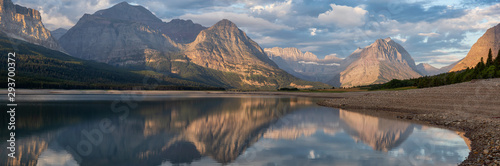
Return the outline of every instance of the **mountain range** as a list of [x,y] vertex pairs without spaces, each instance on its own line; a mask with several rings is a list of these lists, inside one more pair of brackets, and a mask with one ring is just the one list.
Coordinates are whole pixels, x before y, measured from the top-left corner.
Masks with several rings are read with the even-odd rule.
[[275,47],[273,48],[266,48],[264,49],[269,58],[275,62],[280,68],[293,75],[299,78],[310,81],[318,81],[326,83],[332,76],[333,73],[338,73],[339,66],[342,59],[339,58],[333,55],[328,56],[323,59],[318,59],[316,55],[310,52],[303,53],[297,48],[292,47],[284,48]]
[[[327,57],[321,60],[315,55],[309,52],[303,53],[296,48],[276,48],[265,49],[269,57],[279,65],[284,70],[300,78],[311,81],[320,81],[338,87],[349,87],[383,83],[387,82],[393,79],[406,79],[419,77],[422,75],[428,74],[428,70],[434,70],[431,68],[422,68],[419,72],[419,69],[410,55],[403,47],[391,39],[388,38],[384,39],[379,39],[370,45],[364,48],[359,48],[346,58],[342,59],[332,56]],[[429,72],[439,73],[439,71],[431,71]]]
[[[107,9],[100,10],[92,14],[84,14],[74,26],[68,30],[60,28],[51,32],[43,26],[40,12],[14,4],[9,0],[0,0],[0,28],[2,39],[14,39],[3,43],[5,45],[23,42],[24,47],[36,49],[40,52],[57,55],[54,60],[67,63],[68,55],[77,58],[72,60],[80,62],[96,61],[102,64],[92,66],[101,66],[105,64],[110,68],[142,75],[148,74],[178,83],[171,85],[195,85],[241,89],[275,89],[287,87],[306,89],[310,88],[347,87],[384,83],[394,79],[406,79],[464,69],[478,63],[481,57],[485,58],[487,48],[492,48],[494,56],[500,47],[498,42],[500,24],[488,30],[477,42],[466,57],[458,62],[439,69],[427,64],[416,65],[410,54],[399,44],[389,38],[377,40],[364,48],[359,48],[343,60],[331,54],[322,59],[310,52],[303,52],[296,48],[281,48],[277,47],[263,49],[232,22],[225,18],[208,28],[189,20],[173,19],[165,23],[144,7],[131,5],[126,2],[119,3]],[[35,77],[49,77],[45,80],[55,80],[63,78],[41,74]],[[31,44],[43,46],[52,50],[41,50]]]
[[83,59],[101,62],[116,66],[139,70],[152,70],[157,73],[171,77],[218,87],[244,89],[275,89],[283,87],[306,88],[328,88],[326,84],[301,80],[280,69],[274,62],[270,60],[259,45],[251,39],[233,23],[225,19],[208,28],[204,27],[189,20],[174,19],[167,23],[162,21],[144,7],[131,5],[126,2],[122,2],[108,9],[98,11],[93,14],[86,14],[70,29],[58,39],[62,47],[71,55]]

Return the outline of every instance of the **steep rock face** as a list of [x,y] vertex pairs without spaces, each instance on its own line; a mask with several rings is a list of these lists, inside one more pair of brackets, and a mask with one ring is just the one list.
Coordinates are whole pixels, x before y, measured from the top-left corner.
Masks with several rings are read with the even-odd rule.
[[297,77],[305,80],[312,81],[318,81],[326,83],[336,74],[331,73],[339,73],[339,63],[343,60],[332,55],[326,56],[325,59],[318,59],[316,55],[310,52],[303,53],[299,49],[291,47],[292,48],[283,48],[275,47],[273,48],[268,48],[264,49],[269,58],[275,62],[280,68]]
[[223,71],[241,71],[248,70],[248,67],[255,65],[271,69],[278,66],[267,57],[262,49],[257,43],[252,40],[233,23],[225,19],[220,21],[213,26],[201,32],[193,43],[189,44],[186,54],[193,62],[201,66]]
[[[240,80],[232,83],[231,86],[236,87],[243,87],[250,86],[254,88],[263,88],[294,87],[301,88],[328,87],[324,84],[308,82],[300,80],[278,68],[278,65],[268,58],[263,49],[255,42],[251,39],[233,23],[225,19],[205,30],[201,31],[195,41],[187,45],[184,53],[188,57],[190,62],[203,67],[224,72],[235,73]],[[235,80],[234,75],[232,80]]]
[[348,87],[382,83],[388,82],[393,79],[404,79],[420,77],[421,75],[416,72],[416,66],[414,61],[406,50],[400,45],[389,38],[384,39],[379,39],[372,44],[362,49],[359,49],[354,52],[342,63],[348,66],[340,74],[340,82],[342,87]]
[[146,49],[151,49],[162,52],[178,51],[177,44],[165,35],[146,24],[163,23],[151,13],[141,6],[132,6],[127,3],[120,3],[109,9],[98,11],[92,15],[86,14],[80,19],[76,25],[69,30],[59,40],[64,49],[73,56],[85,59],[97,61],[115,65],[141,65],[145,63],[145,57],[144,53]]
[[51,49],[56,50],[62,51],[61,47],[58,44],[51,35],[50,31],[45,28],[42,22],[42,19],[38,10],[32,9],[13,4],[11,0],[0,0],[0,31],[6,34],[10,37],[26,41],[35,44],[43,46]]
[[52,35],[55,40],[59,40],[61,36],[63,36],[68,30],[63,28],[59,28],[53,31],[51,31],[51,33]]
[[488,56],[489,49],[491,49],[493,54],[493,58],[496,58],[496,54],[497,55],[500,48],[500,24],[497,24],[497,25],[487,30],[477,41],[471,48],[467,56],[451,69],[450,72],[463,70],[469,67],[469,68],[473,68],[474,67],[480,62],[481,58],[483,58],[485,62]]

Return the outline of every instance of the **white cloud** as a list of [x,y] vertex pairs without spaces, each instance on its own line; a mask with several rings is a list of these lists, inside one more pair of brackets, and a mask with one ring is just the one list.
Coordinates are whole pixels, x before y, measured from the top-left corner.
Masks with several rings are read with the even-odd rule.
[[287,0],[284,2],[277,2],[267,5],[259,5],[251,7],[250,9],[254,12],[258,14],[262,14],[264,13],[276,15],[277,17],[281,17],[285,16],[289,13],[292,6],[292,0]]
[[406,37],[404,37],[400,34],[397,35],[392,37],[392,39],[398,40],[404,43],[405,42],[409,39]]
[[418,33],[419,36],[434,37],[438,36],[441,34],[435,33]]
[[278,38],[267,36],[258,36],[257,34],[258,37],[252,39],[255,41],[260,45],[264,45],[268,44],[273,45],[280,43],[284,43],[285,41],[285,40]]
[[325,24],[334,24],[340,27],[354,27],[363,25],[365,22],[366,14],[369,12],[360,7],[353,7],[330,4],[332,10],[327,11],[324,13],[319,14],[318,19],[321,22]]
[[310,34],[311,36],[315,36],[316,34],[317,28],[309,28]]
[[40,10],[41,18],[42,16],[42,21],[45,27],[50,30],[54,30],[58,28],[63,28],[68,29],[75,25],[76,24],[72,21],[66,16],[65,16],[58,13],[51,14],[53,15],[46,14],[44,10]]
[[19,5],[38,10],[41,14],[43,23],[48,29],[53,30],[61,27],[69,29],[86,13],[93,13],[98,10],[109,8],[113,5],[109,0],[98,0],[76,1],[47,0],[43,1],[23,0],[19,0],[14,3]]

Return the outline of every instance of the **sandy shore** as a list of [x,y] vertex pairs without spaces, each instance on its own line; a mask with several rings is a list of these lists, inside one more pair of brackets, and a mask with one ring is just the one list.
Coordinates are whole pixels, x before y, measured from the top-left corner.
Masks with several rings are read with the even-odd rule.
[[347,110],[392,119],[397,119],[459,131],[465,132],[465,137],[469,138],[471,142],[471,151],[468,157],[461,165],[492,165],[500,166],[500,79],[489,79],[432,88],[418,89],[399,91],[381,91],[359,92],[335,93],[312,93],[290,92],[235,92],[213,91],[124,91],[102,90],[20,90],[19,94],[133,94],[156,95],[175,95],[179,94],[204,95],[208,94],[225,95],[269,95],[329,98],[319,103],[320,105],[338,108],[342,108]]

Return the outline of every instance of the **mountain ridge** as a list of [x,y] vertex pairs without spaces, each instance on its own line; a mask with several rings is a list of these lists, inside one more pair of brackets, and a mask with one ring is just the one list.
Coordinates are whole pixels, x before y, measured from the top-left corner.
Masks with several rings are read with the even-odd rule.
[[[197,34],[191,43],[176,42],[163,32],[164,28],[167,24],[156,18],[137,21],[137,16],[157,17],[143,7],[130,5],[126,3],[120,3],[110,8],[101,10],[93,14],[86,14],[66,33],[59,40],[70,54],[80,58],[102,62],[117,66],[145,70],[153,70],[164,75],[168,76],[225,88],[250,89],[276,89],[284,87],[309,88],[319,87],[323,88],[330,87],[325,84],[305,81],[299,79],[278,68],[278,65],[268,58],[263,49],[232,22],[226,19],[221,20],[209,28],[205,28],[188,20],[187,21],[176,19],[170,21],[171,27],[181,28],[189,23],[193,30],[189,35]],[[173,33],[175,28],[171,29]]]

